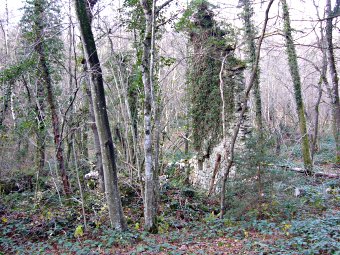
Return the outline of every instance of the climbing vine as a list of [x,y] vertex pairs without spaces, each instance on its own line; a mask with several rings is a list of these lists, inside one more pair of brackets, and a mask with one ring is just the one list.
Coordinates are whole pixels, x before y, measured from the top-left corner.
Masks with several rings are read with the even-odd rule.
[[191,108],[191,116],[193,131],[193,141],[195,150],[203,155],[209,155],[211,148],[221,140],[222,134],[222,115],[221,110],[222,104],[220,88],[220,80],[219,75],[223,58],[226,56],[226,61],[223,72],[224,94],[226,119],[229,124],[232,120],[236,105],[234,100],[237,88],[235,76],[239,76],[238,70],[244,68],[244,64],[234,56],[234,52],[236,41],[236,37],[234,29],[229,25],[222,28],[214,19],[214,14],[210,4],[206,1],[193,1],[189,7],[185,21],[181,20],[178,26],[189,34],[191,53],[189,62],[188,79],[188,93],[190,94]]

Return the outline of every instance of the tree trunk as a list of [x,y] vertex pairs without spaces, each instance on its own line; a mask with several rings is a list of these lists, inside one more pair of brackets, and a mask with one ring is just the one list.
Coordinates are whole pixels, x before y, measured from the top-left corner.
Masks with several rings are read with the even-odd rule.
[[334,51],[332,34],[333,28],[333,17],[336,12],[339,12],[340,5],[340,1],[337,0],[336,5],[332,13],[331,6],[331,0],[327,0],[326,5],[326,13],[327,17],[325,34],[327,45],[327,53],[328,58],[329,70],[332,86],[332,93],[331,98],[333,121],[333,134],[335,139],[336,147],[336,163],[340,165],[340,112],[339,91],[339,80],[336,68],[336,64],[334,56]]
[[[101,150],[99,138],[98,131],[95,119],[94,108],[93,99],[92,101],[91,84],[91,80],[87,72],[87,67],[86,60],[83,64],[83,70],[86,76],[85,77],[86,82],[85,83],[85,89],[90,107],[89,116],[90,124],[91,122],[90,127],[92,131],[94,140],[95,156],[95,171],[97,171],[99,176],[99,188],[101,192],[105,193],[104,175]],[[86,1],[86,12],[90,22],[90,25],[92,25],[92,13],[91,11],[93,7],[97,2],[97,0],[93,0],[91,1]],[[85,53],[85,49],[83,49],[84,51],[84,55]]]
[[37,122],[36,137],[36,156],[35,160],[36,162],[36,166],[38,174],[41,174],[43,170],[45,162],[45,140],[46,132],[44,110],[44,90],[43,85],[38,82],[37,85],[37,100],[35,110],[36,108],[36,118]]
[[320,46],[322,50],[323,59],[322,69],[320,71],[320,78],[318,84],[318,96],[317,101],[315,105],[315,114],[314,133],[312,142],[311,153],[312,160],[314,160],[314,156],[317,150],[317,141],[319,134],[319,112],[321,100],[323,92],[322,85],[323,83],[326,84],[326,87],[329,87],[327,77],[326,79],[327,67],[327,56],[325,48],[324,50],[325,45],[325,41],[323,35],[323,29],[321,25],[320,24],[321,39],[319,47]]
[[[99,176],[99,188],[101,192],[105,192],[104,177],[102,160],[102,156],[101,151],[99,138],[98,131],[95,119],[94,109],[94,105],[93,103],[91,90],[90,86],[91,82],[90,80],[87,80],[85,86],[86,93],[88,98],[90,111],[89,112],[90,127],[92,131],[94,140],[95,158],[95,171],[97,171]],[[84,71],[87,71],[86,65],[84,65]]]
[[97,126],[100,143],[104,175],[105,188],[105,192],[108,205],[111,224],[115,229],[122,231],[126,229],[127,227],[124,217],[118,185],[118,180],[115,156],[115,152],[107,112],[103,79],[99,58],[97,52],[93,34],[92,32],[90,20],[87,14],[85,0],[74,0],[75,7],[80,26],[81,35],[84,46],[86,58],[91,77],[91,90],[94,109],[95,121]]
[[[12,84],[8,82],[7,87],[5,90],[5,95],[3,96],[3,100],[4,104],[3,105],[3,109],[0,110],[0,131],[2,130],[3,126],[3,122],[5,119],[6,113],[9,105],[12,92]],[[9,18],[8,13],[9,15],[8,8],[8,4],[7,0],[6,0],[5,4],[6,20],[6,25],[1,27],[3,31],[5,39],[5,52],[6,54],[5,63],[6,65],[6,61],[9,56],[8,38]]]
[[234,128],[232,136],[230,145],[230,149],[226,149],[226,153],[227,162],[225,171],[223,175],[222,185],[221,189],[220,206],[220,218],[223,219],[225,212],[225,207],[226,200],[225,202],[226,183],[232,166],[234,162],[235,152],[235,145],[244,116],[247,109],[247,104],[249,96],[251,90],[254,85],[254,81],[256,77],[257,73],[260,56],[262,42],[264,38],[268,20],[269,11],[272,5],[274,0],[270,0],[267,7],[265,14],[265,18],[263,27],[261,35],[259,39],[256,51],[256,55],[249,82],[246,88],[244,97],[241,103],[242,109],[240,113],[235,127]]
[[214,193],[215,189],[215,182],[216,176],[220,167],[221,159],[221,154],[217,154],[217,155],[214,168],[213,173],[210,184],[209,193],[208,191],[208,196],[210,196]]
[[153,164],[153,160],[152,153],[153,155],[152,143],[153,139],[151,123],[152,119],[153,92],[152,83],[153,75],[152,50],[152,44],[154,28],[154,1],[139,0],[144,12],[145,22],[145,28],[143,44],[142,69],[142,76],[144,87],[144,93],[145,97],[144,102],[144,127],[145,135],[144,140],[145,162],[145,185],[144,208],[145,229],[150,232],[157,233],[158,229],[157,222],[157,207],[155,175],[155,170]]
[[[256,48],[254,39],[255,37],[255,33],[251,18],[252,18],[253,14],[253,10],[251,6],[250,0],[243,0],[244,8],[244,15],[243,13],[245,32],[246,42],[248,49],[248,57],[252,68],[254,67],[256,55]],[[257,67],[255,79],[254,80],[253,91],[255,102],[255,117],[256,127],[259,132],[261,132],[263,124],[262,121],[262,108],[261,103],[262,105],[260,86],[259,72],[259,68]]]
[[[47,99],[50,109],[52,120],[52,124],[54,137],[54,141],[56,148],[56,155],[58,163],[58,167],[61,175],[63,185],[64,193],[67,195],[71,194],[71,190],[70,185],[66,171],[65,166],[62,146],[62,142],[60,133],[59,126],[60,125],[55,102],[53,91],[53,87],[49,68],[48,67],[43,43],[44,41],[43,34],[44,28],[42,24],[39,19],[36,19],[37,35],[35,49],[39,57],[39,65],[41,74],[41,78],[46,90],[47,94]],[[41,0],[37,0],[34,2],[35,12],[38,17],[42,17],[44,10],[43,11]]]
[[5,119],[6,115],[6,113],[10,105],[10,100],[12,92],[12,84],[10,83],[11,84],[7,84],[7,87],[5,91],[5,95],[3,97],[3,107],[0,111],[0,132],[3,127],[3,123]]
[[301,146],[304,164],[306,170],[306,174],[311,175],[313,166],[310,152],[310,144],[308,136],[304,106],[301,89],[301,80],[297,60],[297,56],[293,40],[289,14],[288,7],[286,0],[281,0],[282,2],[283,13],[284,23],[284,34],[286,42],[286,47],[288,58],[288,62],[292,79],[294,86],[294,91],[300,130],[301,138]]

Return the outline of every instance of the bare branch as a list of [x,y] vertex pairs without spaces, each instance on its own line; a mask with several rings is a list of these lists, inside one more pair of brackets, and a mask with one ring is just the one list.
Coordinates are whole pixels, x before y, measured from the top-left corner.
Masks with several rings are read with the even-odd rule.
[[247,104],[249,97],[250,92],[254,84],[257,73],[259,62],[262,42],[264,38],[267,25],[269,17],[269,11],[274,1],[275,0],[270,0],[265,13],[265,17],[264,24],[262,29],[261,36],[258,41],[258,43],[256,51],[256,55],[249,82],[248,82],[242,104],[242,110],[239,116],[237,124],[234,129],[230,149],[230,155],[228,159],[227,167],[224,174],[222,183],[222,187],[220,205],[221,209],[220,216],[222,219],[224,215],[225,205],[225,188],[227,179],[234,160],[234,155],[235,145],[244,115],[247,109]]
[[165,7],[170,4],[173,0],[168,0],[161,5],[157,7],[155,11],[155,15],[156,15]]

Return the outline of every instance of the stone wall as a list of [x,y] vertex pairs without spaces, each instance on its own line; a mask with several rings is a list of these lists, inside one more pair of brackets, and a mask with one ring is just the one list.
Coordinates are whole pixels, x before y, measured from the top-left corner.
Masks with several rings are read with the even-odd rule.
[[[221,185],[221,180],[226,168],[227,160],[229,155],[231,140],[235,127],[240,115],[242,107],[241,106],[241,102],[244,91],[244,80],[241,71],[239,72],[234,72],[233,75],[228,75],[224,76],[233,79],[235,85],[234,96],[234,112],[225,118],[228,120],[227,127],[227,135],[225,140],[221,140],[218,144],[208,150],[205,147],[205,150],[196,153],[196,156],[189,161],[190,173],[189,179],[192,185],[196,187],[201,188],[208,191],[211,185],[211,181],[215,169],[216,173],[213,192],[218,192]],[[243,151],[245,147],[245,142],[251,131],[249,113],[246,112],[241,125],[235,147],[235,155]],[[233,166],[230,172],[230,178],[234,175],[236,170]],[[218,165],[218,159],[220,156],[220,162]],[[209,141],[209,138],[205,139]]]
[[[216,173],[213,192],[218,192],[220,189],[223,176],[226,169],[227,160],[229,156],[228,146],[226,148],[223,140],[218,145],[214,147],[209,157],[200,157],[196,156],[190,159],[189,163],[190,171],[189,179],[191,184],[194,186],[208,191],[210,188],[214,170]],[[244,140],[238,138],[237,144],[235,150],[236,153],[242,152],[245,145]],[[236,167],[233,166],[229,174],[231,178],[235,175],[236,171]],[[220,156],[220,164],[218,159]]]

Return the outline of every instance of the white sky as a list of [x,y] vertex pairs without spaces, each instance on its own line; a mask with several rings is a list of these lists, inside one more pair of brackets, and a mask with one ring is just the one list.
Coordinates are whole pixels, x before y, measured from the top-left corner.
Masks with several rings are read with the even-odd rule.
[[[305,34],[312,30],[314,24],[309,21],[317,19],[315,8],[313,4],[313,0],[287,0],[289,5],[292,23],[292,27],[300,31],[304,31]],[[218,16],[235,25],[241,25],[237,15],[241,10],[236,8],[237,4],[239,0],[209,0],[214,4],[218,5],[221,8],[214,10],[219,12]],[[24,0],[0,0],[0,21],[5,21],[5,9],[6,3],[8,4],[9,14],[9,26],[12,27],[17,24],[21,17],[21,11],[18,10],[23,7]],[[255,22],[260,28],[264,15],[264,11],[266,8],[268,0],[254,0],[255,18]],[[279,0],[275,0],[270,13],[270,17],[275,17],[282,10],[279,10]],[[99,0],[102,7],[113,3],[117,5],[122,4],[124,0]],[[174,3],[178,3],[178,5],[172,4],[174,9],[185,6],[191,0],[174,0]],[[314,0],[319,7],[320,15],[322,16],[326,0]],[[111,10],[110,8],[105,8],[103,15],[106,16],[110,16]],[[61,0],[66,3],[63,6],[68,9],[68,0]],[[274,25],[280,29],[281,22]],[[166,0],[158,0],[159,4]],[[332,0],[332,4],[335,5],[335,0]],[[262,5],[261,2],[265,2]]]
[[[292,19],[297,17],[300,19],[307,19],[315,15],[315,9],[313,5],[313,0],[288,0],[288,5],[292,8],[291,13]],[[9,11],[11,15],[9,16],[14,19],[20,19],[21,14],[17,11],[23,6],[23,0],[0,0],[0,5],[1,15],[0,19],[5,18],[3,17],[5,6],[7,1]],[[235,12],[235,7],[239,0],[211,0],[211,2],[218,5],[223,8],[224,12],[228,12],[231,14]],[[322,7],[325,6],[325,0],[316,0],[314,1]],[[256,9],[261,6],[261,0],[255,0],[256,4]],[[180,3],[186,3],[188,0],[174,0]],[[278,8],[274,6],[277,6],[278,0],[274,2],[273,10]],[[102,2],[111,2],[114,0],[99,0]],[[265,9],[267,3],[263,3],[262,9]],[[122,0],[116,2],[124,2]],[[335,0],[331,1],[335,3]],[[159,0],[158,2],[163,2]]]

